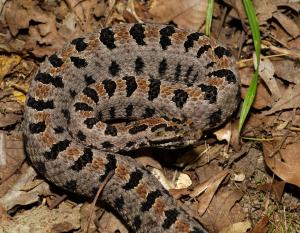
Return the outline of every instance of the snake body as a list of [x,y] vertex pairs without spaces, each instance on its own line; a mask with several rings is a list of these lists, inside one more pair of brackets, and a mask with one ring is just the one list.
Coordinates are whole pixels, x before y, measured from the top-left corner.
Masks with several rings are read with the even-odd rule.
[[124,24],[102,29],[73,40],[56,53],[50,56],[41,66],[32,82],[27,96],[24,117],[24,133],[27,153],[37,171],[54,184],[72,192],[89,197],[94,197],[99,187],[110,172],[114,170],[114,175],[106,184],[100,198],[111,206],[124,220],[134,232],[170,232],[195,233],[206,232],[199,223],[187,214],[153,176],[133,159],[122,154],[143,147],[156,147],[177,148],[193,144],[199,140],[203,132],[221,125],[229,118],[238,105],[239,81],[235,68],[235,62],[229,50],[201,33],[181,30],[169,25],[139,24]]

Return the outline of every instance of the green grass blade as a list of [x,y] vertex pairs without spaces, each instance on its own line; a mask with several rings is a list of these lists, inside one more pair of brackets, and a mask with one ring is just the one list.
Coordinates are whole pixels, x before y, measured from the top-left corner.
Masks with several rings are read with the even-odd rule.
[[259,25],[256,16],[255,8],[254,7],[251,0],[243,0],[245,11],[247,15],[251,31],[254,43],[255,51],[256,51],[257,63],[257,68],[259,65],[261,49],[261,43]]
[[243,103],[239,121],[239,132],[241,132],[241,130],[246,119],[250,109],[255,97],[257,88],[258,78],[258,70],[256,70],[252,78],[250,85],[248,89]]
[[261,50],[261,43],[259,25],[256,17],[256,13],[253,5],[251,0],[243,0],[243,2],[246,14],[247,15],[251,31],[254,43],[255,50],[256,54],[257,63],[256,70],[254,74],[249,87],[246,94],[242,107],[239,123],[239,131],[240,133],[243,126],[248,114],[255,97],[257,88],[258,80],[258,74],[260,58]]
[[214,4],[214,0],[208,0],[207,13],[206,12],[205,28],[205,34],[208,36],[210,36],[211,28],[213,13]]

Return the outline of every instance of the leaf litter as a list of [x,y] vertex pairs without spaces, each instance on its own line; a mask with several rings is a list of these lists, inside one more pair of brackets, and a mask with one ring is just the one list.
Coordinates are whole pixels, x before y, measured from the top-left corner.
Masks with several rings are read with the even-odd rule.
[[[159,151],[142,151],[140,161],[163,180],[180,203],[211,232],[246,232],[251,229],[255,232],[278,232],[282,229],[286,232],[300,232],[300,202],[299,198],[300,184],[300,144],[299,140],[300,122],[299,98],[300,94],[299,72],[300,48],[300,3],[296,1],[278,0],[254,0],[262,37],[263,50],[260,73],[261,79],[258,88],[258,92],[247,122],[239,138],[237,132],[238,111],[232,119],[232,123],[219,130],[215,135],[209,134],[202,141],[203,143],[192,150],[167,153]],[[87,227],[91,203],[72,195],[58,203],[54,209],[48,208],[64,192],[50,185],[37,175],[25,158],[22,141],[22,113],[25,95],[31,79],[44,58],[63,46],[66,41],[105,26],[123,22],[172,23],[179,27],[202,31],[204,27],[207,2],[198,0],[153,0],[147,1],[137,0],[103,1],[91,0],[43,1],[14,0],[1,2],[0,27],[0,154],[0,232],[17,232],[26,229],[30,232],[83,232],[89,228],[89,232],[127,232],[126,227],[114,216],[97,205],[93,222]],[[238,1],[227,0],[215,3],[212,26],[212,35],[226,45],[238,59],[239,71],[241,79],[241,94],[242,100],[254,71],[252,56],[254,50],[253,43],[242,3]]]

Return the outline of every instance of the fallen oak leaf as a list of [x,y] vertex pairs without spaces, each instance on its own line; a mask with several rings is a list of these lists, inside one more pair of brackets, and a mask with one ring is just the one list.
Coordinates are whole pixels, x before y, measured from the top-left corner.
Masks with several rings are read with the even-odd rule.
[[265,141],[263,144],[263,149],[265,161],[268,167],[278,176],[283,180],[287,182],[295,185],[300,187],[300,175],[299,171],[300,163],[300,153],[299,155],[300,147],[300,143],[298,142],[292,143],[283,147],[276,151],[276,146],[278,145],[278,141],[269,142]]

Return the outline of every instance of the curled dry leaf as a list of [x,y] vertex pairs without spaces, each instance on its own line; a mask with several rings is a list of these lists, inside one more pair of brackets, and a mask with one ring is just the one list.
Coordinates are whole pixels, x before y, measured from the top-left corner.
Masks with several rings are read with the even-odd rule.
[[218,130],[214,132],[214,133],[219,141],[225,140],[229,143],[230,143],[231,135],[232,135],[232,131],[231,122],[228,122],[225,126]]
[[[269,92],[266,88],[262,83],[259,83],[257,87],[257,93],[253,102],[252,107],[256,109],[262,109],[266,107],[271,105],[274,102]],[[242,99],[244,99],[246,95],[247,91],[252,79],[254,71],[252,67],[245,67],[239,70],[239,72],[241,80],[241,95]],[[256,58],[254,57],[253,61],[256,61]],[[247,87],[243,86],[246,85]]]
[[300,187],[300,175],[299,171],[300,163],[300,142],[295,142],[279,149],[277,148],[280,143],[279,141],[274,141],[272,142],[263,142],[263,148],[264,156],[267,166],[278,176],[283,180],[288,183],[290,183]]
[[34,172],[33,168],[29,167],[25,173],[23,173],[10,189],[10,190],[7,191],[5,195],[0,198],[0,204],[7,210],[9,210],[16,206],[21,205],[23,206],[31,204],[37,202],[40,198],[40,194],[48,195],[51,193],[49,189],[49,185],[45,182],[40,180],[38,184],[33,181],[35,179],[36,175],[35,170]]
[[295,37],[299,36],[300,32],[299,24],[298,24],[291,19],[286,16],[286,15],[279,12],[277,12],[273,14],[273,17],[278,20],[278,21],[282,27],[283,28],[294,38],[297,38]]
[[[183,189],[189,187],[192,183],[191,179],[190,178],[187,174],[180,172],[178,173],[180,174],[175,174],[177,179],[169,180],[160,169],[153,168],[151,172],[160,182],[167,190],[174,189]],[[181,190],[178,190],[179,193],[181,193]],[[174,194],[178,192],[176,191],[174,191]]]

